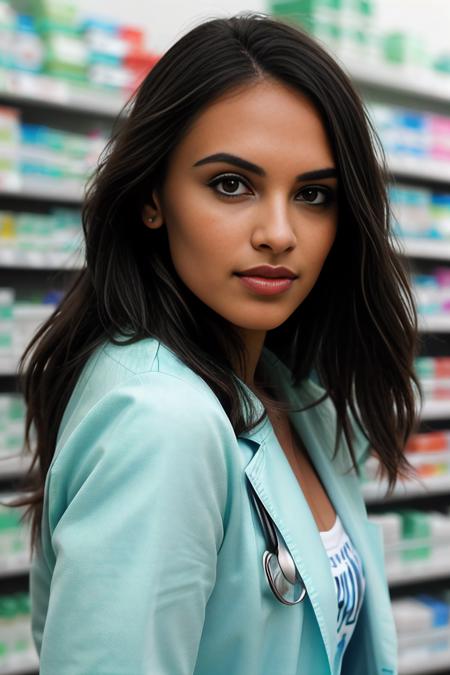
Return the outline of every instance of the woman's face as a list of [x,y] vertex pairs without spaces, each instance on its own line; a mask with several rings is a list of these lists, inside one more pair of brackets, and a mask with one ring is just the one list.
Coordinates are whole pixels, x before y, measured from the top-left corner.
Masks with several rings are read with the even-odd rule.
[[[165,222],[173,265],[182,281],[204,303],[236,327],[262,335],[284,323],[303,301],[314,286],[335,238],[337,223],[337,190],[335,162],[319,115],[307,98],[275,81],[267,80],[234,91],[213,103],[199,115],[172,155],[162,193],[152,195],[157,209],[146,205],[143,215],[146,226],[156,228]],[[264,281],[249,285],[237,274],[258,265],[285,266],[296,276],[291,282],[284,282],[285,290],[263,295]],[[155,212],[159,215],[152,224],[147,221]]]

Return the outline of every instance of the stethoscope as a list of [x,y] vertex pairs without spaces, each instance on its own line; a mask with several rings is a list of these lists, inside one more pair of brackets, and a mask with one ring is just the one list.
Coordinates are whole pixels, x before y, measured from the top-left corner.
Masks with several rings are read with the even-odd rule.
[[269,549],[264,551],[262,560],[264,571],[270,587],[277,599],[283,604],[294,605],[303,601],[307,594],[305,586],[292,557],[284,543],[283,539],[275,524],[269,515],[250,482],[248,482],[250,492],[258,514],[266,539],[270,542]]

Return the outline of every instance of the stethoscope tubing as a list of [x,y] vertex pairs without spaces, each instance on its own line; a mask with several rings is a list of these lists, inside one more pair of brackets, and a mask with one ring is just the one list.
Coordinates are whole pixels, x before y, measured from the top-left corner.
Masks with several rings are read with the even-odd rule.
[[[283,540],[277,529],[258,496],[250,484],[250,492],[266,536],[269,540],[271,545],[271,552],[277,556],[279,565],[282,572],[287,581],[293,585],[297,582],[299,576],[292,557],[285,545]],[[272,590],[274,590],[267,569],[267,556],[264,555],[263,561],[265,572]],[[298,602],[304,599],[307,592],[303,583],[303,589],[301,597]]]

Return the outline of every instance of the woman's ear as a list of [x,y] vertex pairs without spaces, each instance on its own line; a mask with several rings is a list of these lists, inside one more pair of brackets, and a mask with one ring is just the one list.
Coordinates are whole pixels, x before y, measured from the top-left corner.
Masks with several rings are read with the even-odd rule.
[[151,229],[156,229],[162,226],[163,222],[163,218],[161,208],[160,200],[155,190],[151,198],[148,203],[144,205],[142,212],[142,216],[143,222],[145,226]]

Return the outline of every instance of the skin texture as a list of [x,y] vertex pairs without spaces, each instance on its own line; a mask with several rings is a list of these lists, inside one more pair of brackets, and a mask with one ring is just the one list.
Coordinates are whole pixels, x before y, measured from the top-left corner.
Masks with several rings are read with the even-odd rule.
[[[144,223],[149,228],[167,227],[169,245],[174,266],[181,279],[199,299],[239,329],[244,337],[247,351],[246,372],[239,374],[250,387],[254,386],[254,374],[267,332],[285,322],[306,297],[314,285],[335,239],[337,224],[337,181],[335,177],[297,180],[299,174],[335,167],[335,161],[320,117],[308,99],[298,92],[272,79],[266,79],[229,92],[212,103],[199,114],[172,154],[165,183],[160,194],[154,192],[142,215]],[[235,273],[260,264],[284,265],[299,276],[287,291],[273,296],[262,296],[245,287]],[[226,153],[239,156],[263,168],[267,175],[261,176],[223,161],[193,166],[200,160],[215,153]],[[229,175],[213,186],[207,184],[224,173]],[[231,200],[222,194],[236,195]]]

